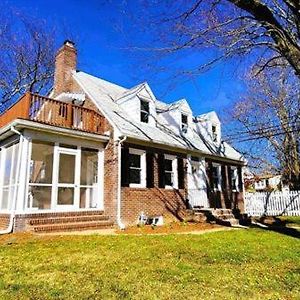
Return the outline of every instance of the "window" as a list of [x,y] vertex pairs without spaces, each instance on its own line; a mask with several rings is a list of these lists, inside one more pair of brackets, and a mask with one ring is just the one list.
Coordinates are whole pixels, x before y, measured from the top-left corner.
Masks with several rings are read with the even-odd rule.
[[188,124],[188,116],[184,114],[181,114],[181,129],[183,132],[187,132]]
[[238,182],[237,169],[235,168],[231,168],[231,187],[233,191],[237,191],[238,189]]
[[140,114],[141,122],[148,123],[149,119],[149,102],[144,100],[140,100]]
[[172,160],[168,159],[166,159],[165,162],[165,184],[168,186],[173,186],[174,179],[174,175],[172,165]]
[[177,160],[175,156],[167,155],[165,155],[164,164],[165,187],[168,188],[177,188],[178,184],[177,169]]
[[217,134],[217,127],[214,125],[212,125],[212,137],[214,142],[217,142],[218,135]]
[[135,149],[129,149],[129,186],[132,187],[146,187],[146,156],[144,151]]
[[212,168],[212,188],[215,190],[220,190],[221,188],[220,183],[221,185],[220,166],[218,165],[213,165]]

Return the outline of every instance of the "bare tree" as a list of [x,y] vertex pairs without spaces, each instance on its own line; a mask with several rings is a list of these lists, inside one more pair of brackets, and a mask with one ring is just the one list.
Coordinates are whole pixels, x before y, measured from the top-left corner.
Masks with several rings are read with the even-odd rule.
[[[201,72],[221,60],[252,53],[258,59],[259,71],[272,64],[280,58],[284,58],[294,70],[298,77],[300,77],[300,0],[219,0],[167,1],[159,2],[159,11],[157,7],[157,0],[147,0],[145,6],[145,12],[140,19],[142,23],[146,24],[148,31],[152,29],[153,40],[150,48],[146,40],[144,46],[138,47],[143,49],[154,50],[161,55],[167,55],[190,50],[199,51],[210,50],[204,62],[198,62],[191,70],[184,70],[185,73]],[[212,58],[211,52],[216,53]]]
[[0,42],[0,94],[1,98],[0,107],[3,109],[12,103],[22,94],[27,91],[36,92],[46,91],[50,86],[52,81],[54,70],[54,31],[46,30],[46,25],[42,21],[24,17],[15,13],[3,13],[8,10],[2,10],[1,19]]
[[244,142],[245,153],[251,158],[254,158],[261,168],[264,167],[278,172],[284,175],[286,182],[290,184],[291,188],[300,188],[300,91],[295,78],[291,77],[288,68],[283,70],[274,68],[254,76],[255,70],[249,75],[251,79],[247,81],[248,86],[247,91],[243,98],[237,101],[231,112],[233,120],[237,121],[233,133],[227,135],[227,139],[230,139],[232,143]]

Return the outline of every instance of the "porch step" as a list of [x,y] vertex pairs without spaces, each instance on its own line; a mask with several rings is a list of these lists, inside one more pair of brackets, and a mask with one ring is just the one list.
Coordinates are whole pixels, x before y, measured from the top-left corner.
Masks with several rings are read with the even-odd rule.
[[216,222],[218,224],[228,226],[235,226],[239,225],[239,219],[234,215],[232,210],[230,209],[197,209],[198,214],[199,213],[203,213],[207,216],[207,220]]
[[100,221],[105,221],[109,220],[109,217],[101,214],[99,215],[90,215],[76,216],[56,217],[51,217],[45,218],[47,217],[39,218],[34,218],[29,220],[29,224],[32,225],[38,225],[57,224],[74,223],[81,222]]
[[53,232],[74,231],[81,231],[85,230],[98,229],[111,228],[114,224],[109,218],[103,211],[78,211],[76,212],[68,212],[40,213],[27,215],[27,224],[30,230],[37,233],[49,233]]
[[99,215],[103,215],[105,211],[101,210],[88,210],[86,211],[75,211],[67,212],[69,211],[63,212],[43,212],[27,214],[26,215],[27,218],[34,219],[38,218],[61,217],[84,216]]
[[36,233],[45,233],[56,232],[75,231],[79,231],[95,229],[99,229],[112,228],[113,224],[113,222],[109,220],[104,220],[106,221],[99,221],[79,222],[63,224],[62,223],[58,224],[51,224],[34,226],[32,230]]

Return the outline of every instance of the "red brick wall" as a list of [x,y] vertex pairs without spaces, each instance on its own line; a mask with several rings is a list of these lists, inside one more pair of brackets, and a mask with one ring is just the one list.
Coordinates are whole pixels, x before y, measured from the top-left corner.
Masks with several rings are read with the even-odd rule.
[[8,214],[0,214],[0,230],[4,230],[7,229],[7,228],[9,224],[10,215]]
[[142,211],[148,216],[164,216],[164,222],[168,222],[176,220],[181,220],[184,216],[184,211],[186,207],[184,200],[184,190],[171,190],[159,188],[157,187],[153,188],[137,189],[139,188],[122,187],[122,203],[121,210],[122,220],[125,225],[129,225],[136,224],[139,216]]
[[118,180],[118,152],[117,143],[113,139],[113,134],[105,149],[104,156],[104,210],[106,215],[110,216],[111,220],[116,221],[117,202]]
[[75,47],[70,44],[64,44],[58,51],[56,55],[55,63],[54,86],[54,94],[55,96],[63,92],[69,92],[71,87],[71,76],[72,78],[71,71],[76,71],[77,57],[77,52]]

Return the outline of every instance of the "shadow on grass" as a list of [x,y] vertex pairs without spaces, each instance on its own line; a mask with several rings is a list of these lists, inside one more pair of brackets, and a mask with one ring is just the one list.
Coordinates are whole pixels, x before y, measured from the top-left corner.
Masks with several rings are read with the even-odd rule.
[[282,234],[290,236],[296,238],[300,239],[300,230],[293,228],[286,227],[284,222],[281,224],[268,225],[258,222],[254,223],[252,223],[251,227],[254,228],[259,228],[264,230],[273,231]]

